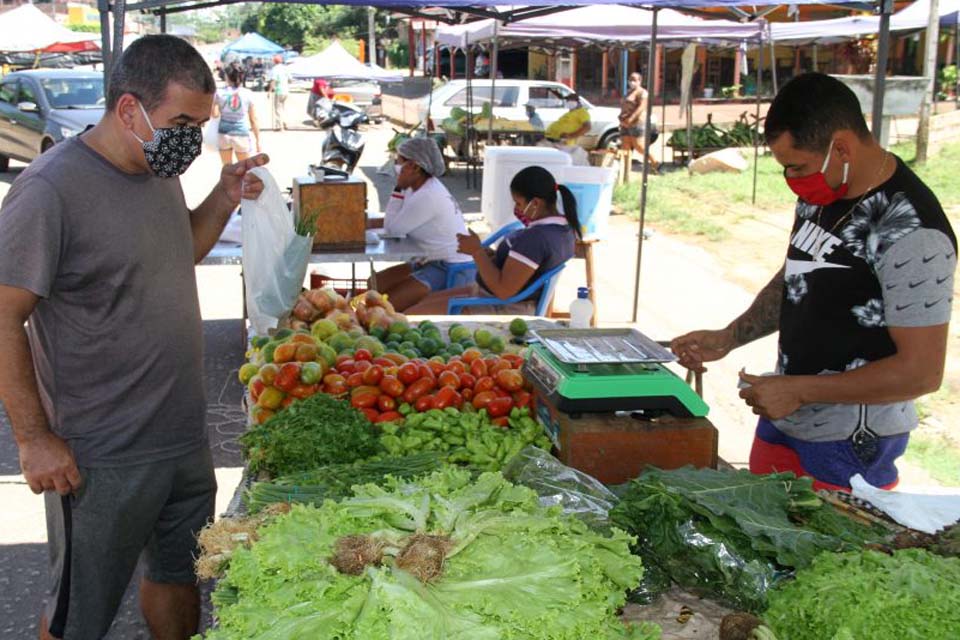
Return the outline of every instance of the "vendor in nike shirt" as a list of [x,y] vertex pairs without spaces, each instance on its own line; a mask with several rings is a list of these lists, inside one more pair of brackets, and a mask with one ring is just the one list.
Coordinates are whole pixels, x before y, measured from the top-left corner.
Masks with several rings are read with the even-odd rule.
[[826,75],[810,73],[794,78],[774,99],[766,119],[765,136],[772,153],[784,169],[785,180],[799,198],[785,263],[744,314],[722,329],[697,331],[676,338],[671,345],[683,365],[696,370],[745,344],[779,331],[779,352],[775,375],[760,377],[743,373],[740,397],[760,416],[750,457],[751,472],[791,471],[815,478],[815,487],[849,489],[850,479],[858,473],[874,486],[893,487],[899,479],[895,461],[905,451],[910,433],[918,421],[912,401],[941,387],[952,302],[957,243],[954,233],[935,195],[901,160],[878,145],[867,129],[857,97],[843,83]]

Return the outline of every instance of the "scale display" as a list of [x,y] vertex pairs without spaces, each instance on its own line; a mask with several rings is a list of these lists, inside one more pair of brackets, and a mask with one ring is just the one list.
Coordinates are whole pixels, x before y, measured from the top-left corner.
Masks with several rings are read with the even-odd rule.
[[675,355],[652,339],[633,329],[558,329],[533,331],[536,338],[562,363],[585,366],[604,364],[654,363],[672,362],[677,359]]

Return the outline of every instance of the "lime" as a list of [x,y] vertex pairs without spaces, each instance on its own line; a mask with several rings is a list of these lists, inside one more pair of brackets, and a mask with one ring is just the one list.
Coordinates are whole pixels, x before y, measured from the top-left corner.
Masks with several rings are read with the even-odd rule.
[[419,323],[418,328],[422,331],[426,329],[431,327],[435,327],[434,323],[432,321],[428,320],[424,320]]
[[397,321],[390,324],[388,333],[392,336],[394,335],[401,336],[407,332],[409,328],[406,322]]
[[458,325],[450,329],[449,335],[452,342],[460,342],[465,339],[472,339],[472,334],[470,329],[461,325]]
[[377,326],[370,329],[369,331],[369,335],[379,340],[383,340],[387,335],[387,331],[382,327]]
[[407,341],[415,343],[419,341],[423,336],[421,332],[417,330],[408,330],[403,336],[404,341]]
[[400,353],[410,350],[414,350],[416,347],[415,343],[411,341],[406,340],[399,344]]
[[482,349],[486,349],[489,348],[494,336],[488,329],[479,329],[474,332],[474,338],[476,345]]
[[434,356],[439,351],[439,343],[433,339],[428,337],[423,337],[417,344],[417,349],[424,355],[428,357]]
[[472,338],[469,338],[459,341],[459,344],[465,349],[472,348],[477,346],[476,342]]
[[328,319],[321,319],[314,322],[311,328],[311,332],[314,337],[321,340],[325,340],[339,331],[335,322]]
[[457,343],[451,343],[447,348],[448,353],[453,356],[462,355],[464,348],[463,346]]
[[404,349],[399,353],[409,359],[415,359],[420,357],[420,354],[415,351],[411,349]]
[[509,330],[512,335],[517,337],[521,337],[525,335],[528,331],[528,326],[525,320],[521,318],[516,318],[511,321],[509,326]]
[[495,354],[499,354],[503,352],[505,348],[505,342],[503,338],[499,336],[491,338],[493,339],[490,342],[489,347],[490,351]]

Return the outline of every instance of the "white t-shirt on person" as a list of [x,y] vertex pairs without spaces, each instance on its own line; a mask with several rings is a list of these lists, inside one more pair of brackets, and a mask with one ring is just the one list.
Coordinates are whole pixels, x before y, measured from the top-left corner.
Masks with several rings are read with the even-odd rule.
[[392,193],[385,211],[384,226],[386,234],[407,236],[419,243],[430,260],[443,260],[449,262],[464,262],[472,260],[469,256],[458,253],[457,234],[467,234],[467,229],[459,205],[441,181],[432,176],[416,191],[409,189]]

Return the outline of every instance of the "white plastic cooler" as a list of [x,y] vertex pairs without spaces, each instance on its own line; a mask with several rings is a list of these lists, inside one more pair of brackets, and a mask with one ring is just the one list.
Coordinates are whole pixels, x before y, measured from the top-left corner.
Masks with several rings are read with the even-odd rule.
[[581,229],[585,238],[602,238],[606,232],[616,178],[616,170],[593,167],[573,166],[570,155],[560,150],[542,147],[497,147],[486,149],[483,176],[481,201],[482,211],[493,231],[515,220],[513,214],[514,204],[510,194],[509,185],[516,173],[529,166],[541,166],[551,172],[557,181],[571,189],[577,202]]

